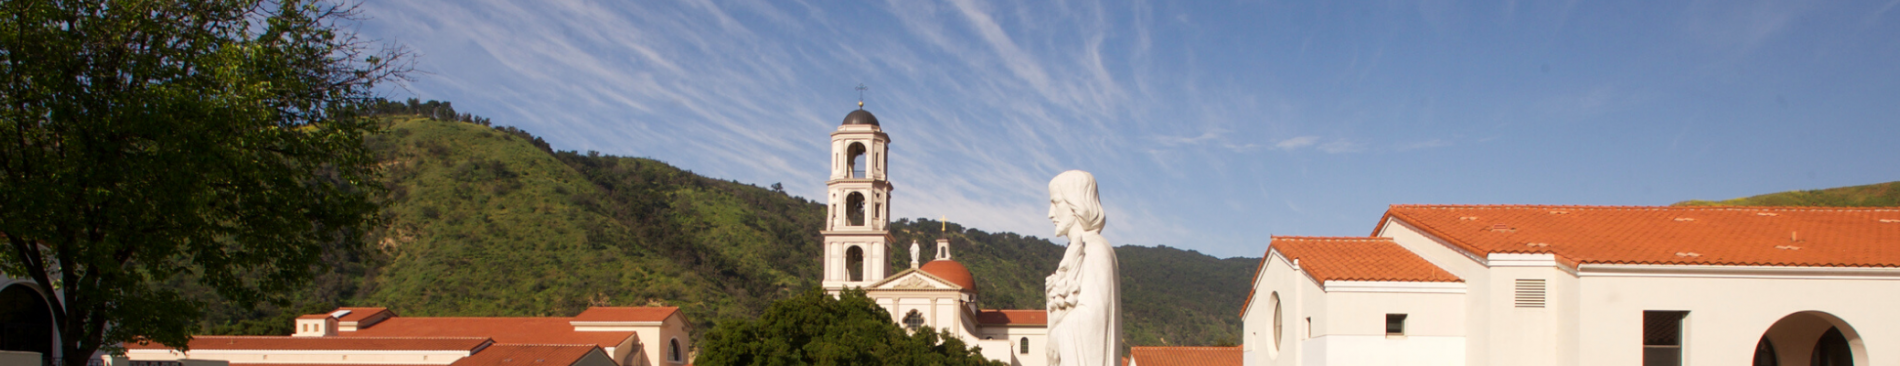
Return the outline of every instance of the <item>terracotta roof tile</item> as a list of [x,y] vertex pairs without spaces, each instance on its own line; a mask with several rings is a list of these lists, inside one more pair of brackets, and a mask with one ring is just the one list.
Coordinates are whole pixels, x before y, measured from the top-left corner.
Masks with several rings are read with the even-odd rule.
[[1319,237],[1273,236],[1269,247],[1290,259],[1297,259],[1301,268],[1318,282],[1335,281],[1392,281],[1415,282],[1463,282],[1460,278],[1432,264],[1410,251],[1399,246],[1389,238],[1375,237]]
[[[362,363],[229,363],[229,366],[366,366]],[[443,365],[437,364],[372,364],[375,366],[441,366]]]
[[977,323],[982,324],[1011,325],[1047,325],[1047,310],[1008,310],[986,309],[977,314]]
[[[492,341],[485,337],[304,337],[278,336],[195,336],[189,344],[191,350],[243,350],[260,349],[283,350],[362,350],[395,351],[459,350],[472,350]],[[172,347],[154,342],[144,345],[128,342],[123,345],[127,349],[172,349]]]
[[678,311],[679,307],[592,307],[571,319],[575,321],[662,321]]
[[1143,366],[1241,366],[1243,362],[1243,353],[1240,347],[1138,347],[1130,348],[1128,364]]
[[941,260],[934,260],[922,265],[918,269],[962,287],[966,291],[975,292],[977,288],[973,277],[965,266],[952,260],[943,259]]
[[613,347],[633,335],[634,331],[575,331],[570,317],[394,317],[378,323],[373,327],[353,331],[337,332],[340,337],[491,337],[498,343],[575,344],[593,344],[602,347]]
[[592,352],[602,352],[599,347],[592,345],[521,344],[498,344],[487,348],[478,353],[455,361],[450,366],[570,366]]
[[1900,208],[1738,207],[1567,206],[1516,205],[1392,205],[1380,225],[1395,217],[1479,257],[1494,253],[1551,253],[1566,263],[1882,267],[1900,267]]
[[[377,307],[341,307],[331,312],[346,310],[351,312],[337,319],[341,322],[353,322],[362,320],[381,313],[388,312],[387,308]],[[391,313],[390,316],[396,315]]]

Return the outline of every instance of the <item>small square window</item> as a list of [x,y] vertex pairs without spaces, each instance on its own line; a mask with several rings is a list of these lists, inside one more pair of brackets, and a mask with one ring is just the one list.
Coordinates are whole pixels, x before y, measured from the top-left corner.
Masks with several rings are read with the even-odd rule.
[[1386,335],[1391,336],[1400,336],[1405,335],[1405,321],[1407,317],[1407,314],[1386,314]]

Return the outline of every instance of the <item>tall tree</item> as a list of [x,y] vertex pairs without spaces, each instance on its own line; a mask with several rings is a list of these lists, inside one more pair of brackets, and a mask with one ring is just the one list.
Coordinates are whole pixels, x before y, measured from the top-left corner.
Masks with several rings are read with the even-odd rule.
[[196,303],[158,282],[184,275],[215,289],[225,300],[246,305],[275,300],[312,277],[325,250],[360,250],[363,234],[376,224],[377,165],[361,141],[379,125],[359,112],[377,83],[401,80],[409,69],[403,49],[362,40],[346,28],[356,14],[353,7],[312,0],[5,0],[0,17],[0,234],[9,246],[0,252],[0,271],[39,282],[41,294],[50,301],[65,365],[84,365],[94,351],[137,339],[186,346],[200,314]]
[[890,314],[866,296],[862,290],[849,289],[834,298],[815,287],[794,297],[776,302],[756,320],[737,319],[721,322],[707,335],[700,355],[692,362],[698,365],[721,366],[812,365],[1002,365],[1002,363],[984,358],[977,349],[948,334],[924,326],[910,332],[892,322]]

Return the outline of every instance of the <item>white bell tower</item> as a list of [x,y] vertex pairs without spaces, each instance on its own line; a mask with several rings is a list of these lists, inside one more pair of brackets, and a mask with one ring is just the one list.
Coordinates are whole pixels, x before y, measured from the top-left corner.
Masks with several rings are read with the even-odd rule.
[[861,101],[858,109],[848,114],[841,125],[831,135],[831,168],[827,185],[827,215],[822,233],[824,237],[824,270],[821,284],[828,293],[835,294],[848,287],[862,287],[884,279],[888,274],[887,246],[892,239],[887,230],[891,185],[886,177],[887,147],[890,138],[882,131],[877,119],[868,111],[863,110]]

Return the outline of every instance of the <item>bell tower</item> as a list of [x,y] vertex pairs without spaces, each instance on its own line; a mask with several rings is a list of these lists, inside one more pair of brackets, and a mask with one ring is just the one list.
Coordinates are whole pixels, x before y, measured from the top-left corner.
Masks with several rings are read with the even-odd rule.
[[821,284],[828,293],[835,294],[846,288],[867,286],[888,276],[887,246],[892,239],[887,230],[891,185],[886,176],[888,136],[882,131],[878,121],[870,112],[863,110],[861,101],[858,109],[849,113],[831,137],[830,175],[827,184],[827,214],[822,234],[824,238],[824,270]]

